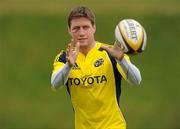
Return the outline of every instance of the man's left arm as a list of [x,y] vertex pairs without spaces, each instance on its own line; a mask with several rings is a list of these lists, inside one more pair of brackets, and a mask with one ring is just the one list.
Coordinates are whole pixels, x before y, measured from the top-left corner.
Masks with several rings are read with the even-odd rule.
[[117,62],[120,66],[119,69],[117,65],[117,67],[119,71],[125,80],[126,80],[132,84],[137,85],[139,85],[142,79],[141,76],[139,69],[134,65],[132,64],[128,58],[130,58],[125,54],[123,53],[117,44],[112,45],[114,46],[110,46],[104,45],[101,47],[108,51],[111,55],[111,56],[115,58]]
[[122,69],[121,74],[124,74],[125,75],[125,79],[129,82],[134,85],[139,85],[142,79],[141,76],[139,69],[133,64],[128,60],[127,59],[123,57],[121,60],[117,60],[116,58],[117,63],[121,66]]

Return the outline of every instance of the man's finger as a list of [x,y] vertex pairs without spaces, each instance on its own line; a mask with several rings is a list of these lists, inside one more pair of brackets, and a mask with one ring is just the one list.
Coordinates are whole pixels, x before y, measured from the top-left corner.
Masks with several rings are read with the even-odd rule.
[[76,52],[79,52],[80,43],[78,41],[75,45],[75,48]]
[[68,58],[69,56],[70,48],[71,44],[68,44],[68,45],[66,52]]
[[124,48],[122,44],[123,43],[118,43],[117,40],[114,44],[114,48],[118,50],[123,50]]
[[71,46],[74,47],[75,47],[75,43],[73,39],[71,39]]

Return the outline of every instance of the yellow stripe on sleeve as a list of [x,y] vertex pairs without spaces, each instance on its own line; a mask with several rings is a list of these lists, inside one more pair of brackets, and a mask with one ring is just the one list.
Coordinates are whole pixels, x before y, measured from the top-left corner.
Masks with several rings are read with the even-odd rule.
[[[121,66],[117,63],[117,68],[118,70],[121,74],[124,79],[127,80],[126,76]],[[130,59],[128,55],[124,54],[124,59],[126,59],[129,63],[130,61]]]

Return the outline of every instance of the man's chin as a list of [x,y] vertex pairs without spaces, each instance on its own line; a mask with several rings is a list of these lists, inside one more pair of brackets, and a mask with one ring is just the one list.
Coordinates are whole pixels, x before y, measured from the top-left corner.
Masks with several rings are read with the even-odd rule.
[[87,44],[87,42],[83,41],[79,41],[81,47],[82,46],[86,46]]

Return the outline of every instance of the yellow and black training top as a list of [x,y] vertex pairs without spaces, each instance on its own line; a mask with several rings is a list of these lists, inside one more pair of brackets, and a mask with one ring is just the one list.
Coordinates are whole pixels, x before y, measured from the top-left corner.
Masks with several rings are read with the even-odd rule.
[[[120,65],[116,61],[107,51],[101,48],[102,43],[96,41],[96,46],[88,52],[86,56],[79,52],[77,59],[75,64],[70,71],[67,83],[66,84],[68,93],[70,94],[71,99],[74,110],[75,116],[75,129],[126,129],[126,123],[121,112],[120,107],[119,100],[121,93],[121,81],[122,77],[126,79],[122,69]],[[63,51],[58,54],[54,63],[54,67],[53,72],[54,73],[66,64],[66,53]],[[125,59],[129,60],[129,56],[125,55]]]

